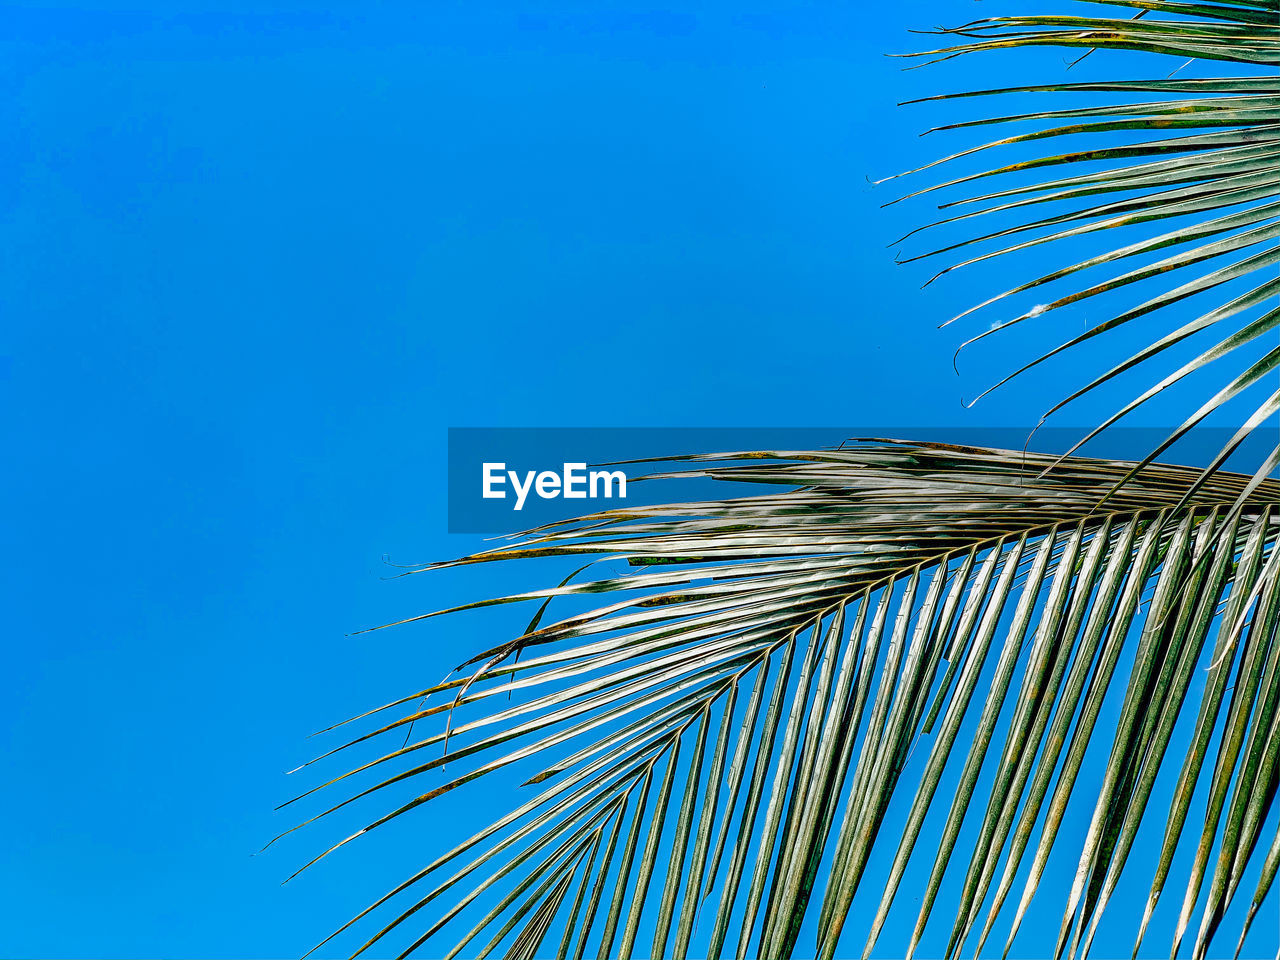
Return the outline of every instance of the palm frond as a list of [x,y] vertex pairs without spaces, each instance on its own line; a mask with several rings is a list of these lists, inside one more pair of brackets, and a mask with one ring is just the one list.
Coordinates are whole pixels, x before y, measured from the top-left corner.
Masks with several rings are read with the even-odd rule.
[[[907,259],[948,256],[955,260],[935,275],[1035,248],[1141,227],[1141,234],[1066,266],[1028,279],[953,318],[957,321],[980,310],[1002,309],[1010,299],[1060,281],[1069,286],[1026,312],[997,320],[965,344],[1107,294],[1133,295],[1129,306],[1106,311],[1084,331],[1026,363],[983,394],[1064,351],[1152,315],[1176,316],[1169,308],[1199,296],[1198,314],[1154,332],[1140,350],[1088,380],[1045,413],[1045,417],[1133,368],[1154,363],[1171,349],[1198,336],[1212,338],[1106,419],[1082,443],[1183,379],[1231,355],[1236,365],[1228,382],[1187,415],[1182,425],[1143,462],[1147,462],[1224,405],[1247,394],[1280,365],[1280,348],[1262,351],[1264,335],[1280,329],[1280,244],[1280,76],[1280,4],[1275,0],[1200,3],[1175,0],[1101,0],[1094,5],[1138,11],[1136,16],[998,16],[940,32],[957,42],[917,55],[934,61],[999,49],[1046,46],[1090,51],[1120,49],[1235,64],[1240,76],[1155,78],[1026,85],[930,97],[937,100],[1017,94],[1069,97],[1078,105],[949,124],[936,130],[1005,125],[1036,127],[930,163],[924,170],[967,156],[1043,143],[1043,154],[976,171],[910,195],[929,194],[944,187],[964,190],[963,197],[941,204],[947,216],[928,226],[961,225],[973,235]],[[1280,391],[1264,395],[1241,429],[1205,472],[1218,468],[1250,431],[1280,410]],[[1155,279],[1165,286],[1142,294],[1141,282]],[[989,230],[978,226],[994,215],[998,219]],[[1114,93],[1121,103],[1100,102]]]
[[[1022,875],[1010,944],[1055,850],[1079,861],[1056,954],[1085,950],[1126,865],[1159,773],[1177,777],[1150,905],[1174,878],[1173,853],[1186,832],[1199,843],[1187,877],[1182,929],[1204,900],[1194,953],[1202,956],[1256,853],[1278,779],[1275,745],[1280,734],[1280,484],[1220,472],[1198,483],[1196,469],[1147,464],[1098,510],[1098,499],[1135,465],[1071,457],[1046,474],[1050,456],[883,440],[822,452],[767,452],[699,457],[660,478],[699,476],[725,483],[780,486],[775,493],[612,511],[540,530],[456,564],[571,556],[627,562],[630,572],[472,604],[450,611],[520,602],[539,605],[530,627],[463,663],[449,679],[380,708],[401,713],[348,743],[389,742],[384,753],[323,785],[347,794],[314,820],[362,799],[375,807],[395,783],[422,783],[411,801],[381,806],[365,827],[327,852],[491,773],[518,768],[530,795],[508,814],[437,857],[356,918],[372,930],[359,953],[409,932],[402,956],[453,941],[450,954],[532,956],[547,942],[559,956],[791,956],[809,920],[817,940],[798,949],[830,958],[851,935],[873,946],[913,856],[933,865],[908,953],[916,949],[947,871],[964,879],[946,954],[988,939]],[[878,844],[894,854],[874,918],[851,912]],[[1109,751],[1105,780],[1095,792],[1077,777],[1089,749]],[[1074,836],[1065,816],[1072,801],[1094,811],[1086,835]],[[1268,893],[1280,854],[1271,843],[1252,905]],[[1187,832],[1192,794],[1207,783],[1205,824]],[[1168,757],[1180,719],[1195,725],[1184,757]],[[901,829],[881,831],[895,797],[910,805]],[[550,601],[588,606],[543,625]],[[950,805],[936,837],[926,814],[940,800]],[[1109,696],[1121,703],[1117,722],[1099,722]],[[1195,675],[1208,676],[1192,721]]]

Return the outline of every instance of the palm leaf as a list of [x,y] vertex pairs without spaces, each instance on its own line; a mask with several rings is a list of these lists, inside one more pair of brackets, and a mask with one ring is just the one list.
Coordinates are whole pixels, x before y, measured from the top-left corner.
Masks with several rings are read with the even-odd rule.
[[[493,772],[519,769],[526,798],[507,815],[436,858],[351,922],[370,927],[363,948],[409,940],[402,954],[478,949],[529,958],[546,942],[562,956],[788,956],[872,947],[909,863],[921,858],[932,868],[910,951],[926,927],[943,877],[962,879],[963,897],[950,925],[949,956],[990,933],[1018,876],[1026,877],[1016,913],[1020,921],[1053,852],[1079,863],[1057,953],[1086,948],[1123,868],[1143,869],[1127,857],[1159,772],[1178,777],[1151,902],[1175,876],[1172,854],[1185,832],[1199,837],[1197,860],[1185,877],[1188,904],[1209,890],[1195,949],[1202,954],[1255,855],[1279,774],[1269,748],[1280,734],[1279,483],[1149,463],[1097,510],[1097,503],[1135,464],[1070,457],[1046,474],[1053,456],[883,440],[822,452],[769,452],[700,457],[661,477],[700,477],[749,487],[739,497],[611,511],[543,529],[455,564],[573,556],[627,562],[631,572],[470,604],[456,610],[521,602],[540,606],[529,628],[475,656],[442,683],[414,692],[361,720],[374,728],[348,744],[388,742],[381,755],[323,786],[347,792],[314,820],[357,801],[374,811],[365,827],[327,852]],[[1105,780],[1095,792],[1077,779],[1089,750],[1109,752]],[[1211,795],[1204,827],[1187,831],[1190,796],[1203,781]],[[1280,854],[1266,842],[1255,905],[1267,894]],[[865,884],[878,845],[893,857],[888,880]],[[1184,758],[1168,756],[1182,714],[1195,728]],[[1072,802],[1094,812],[1085,837],[1065,826]],[[864,889],[883,890],[874,918],[850,909]],[[892,800],[909,810],[903,829],[882,831]],[[382,801],[403,781],[421,784],[407,803]],[[1117,724],[1098,723],[1107,696],[1122,700]],[[949,805],[939,833],[927,816],[942,792]],[[584,606],[543,625],[547,602]],[[1196,704],[1191,679],[1201,669],[1210,676]],[[817,942],[800,944],[807,917],[816,924]]]
[[[1280,868],[1280,844],[1260,842],[1280,774],[1280,554],[1275,452],[1251,479],[1219,468],[1250,432],[1280,409],[1280,392],[1264,399],[1204,471],[1154,463],[1161,451],[1280,367],[1280,348],[1240,363],[1280,321],[1280,282],[1259,273],[1280,266],[1280,79],[1265,73],[1280,60],[1277,0],[1108,0],[1123,16],[1027,16],[984,19],[950,31],[934,60],[987,50],[1039,46],[1129,50],[1219,63],[1234,75],[1044,84],[932,98],[1021,94],[1076,96],[1075,105],[948,125],[1040,124],[945,159],[1082,137],[1089,143],[967,174],[926,190],[968,188],[935,225],[966,229],[994,215],[994,227],[920,255],[960,258],[944,270],[1142,224],[1147,234],[1015,286],[962,315],[1062,282],[1074,287],[988,333],[1099,297],[1135,295],[1141,283],[1170,275],[1172,287],[1144,295],[1016,372],[1129,323],[1216,298],[1068,396],[1064,404],[1202,335],[1216,339],[1098,426],[1103,429],[1183,379],[1231,356],[1236,371],[1143,461],[1108,461],[882,441],[834,451],[710,455],[666,476],[783,487],[779,493],[607,512],[531,532],[514,544],[460,559],[456,565],[574,556],[592,561],[555,587],[443,610],[535,603],[529,627],[472,658],[446,680],[358,718],[373,727],[327,755],[387,742],[384,752],[306,793],[348,791],[307,824],[358,803],[376,810],[366,826],[316,858],[487,775],[521,771],[530,796],[497,821],[436,858],[351,921],[371,930],[359,952],[402,938],[405,957],[426,946],[530,957],[552,942],[561,956],[791,956],[813,920],[813,951],[829,959],[852,934],[869,955],[911,865],[922,857],[929,872],[908,953],[916,951],[948,875],[962,880],[945,953],[982,945],[1011,912],[1007,954],[1054,854],[1076,863],[1054,955],[1088,953],[1163,777],[1176,777],[1138,942],[1169,882],[1183,884],[1174,953],[1201,905],[1193,954],[1203,956],[1253,862],[1262,861],[1240,943]],[[1085,789],[1079,774],[1093,752],[1107,755],[1101,784]],[[579,577],[602,559],[627,562],[631,572],[583,581]],[[887,878],[865,885],[877,849],[890,856]],[[551,602],[581,605],[596,601],[543,626]],[[1195,857],[1180,876],[1174,858],[1189,833]],[[894,798],[904,799],[905,823],[883,831]],[[1197,791],[1206,794],[1204,822],[1186,830]],[[1192,726],[1184,756],[1169,758],[1181,724]],[[1084,804],[1089,827],[1074,836],[1068,812]],[[852,908],[870,888],[880,903],[867,917]],[[407,784],[423,784],[408,803],[383,800]],[[930,815],[940,791],[950,798],[939,830]]]
[[[1280,365],[1280,348],[1258,354],[1264,336],[1280,328],[1280,278],[1280,89],[1280,2],[1270,0],[1197,3],[1177,0],[1102,0],[1097,5],[1126,13],[1122,16],[1016,16],[985,19],[941,32],[951,43],[915,56],[935,61],[991,50],[1045,46],[1091,51],[1121,49],[1178,57],[1166,65],[1155,60],[1158,78],[1037,84],[937,96],[932,101],[1026,93],[1067,104],[1055,109],[994,116],[934,128],[940,130],[990,126],[1035,127],[987,142],[919,169],[1027,145],[1044,153],[971,172],[911,195],[929,194],[946,186],[964,192],[940,206],[947,214],[929,227],[947,225],[966,231],[960,239],[907,258],[951,257],[955,260],[935,275],[1035,248],[1116,233],[1118,245],[1026,280],[953,318],[1003,311],[965,344],[1106,295],[1130,298],[1128,305],[1110,308],[1086,330],[1032,359],[994,385],[999,385],[1061,353],[1144,318],[1169,317],[1143,348],[1082,383],[1043,417],[1135,368],[1153,369],[1180,344],[1190,358],[1152,376],[1153,383],[1082,439],[1082,443],[1180,381],[1220,360],[1233,368],[1225,385],[1184,416],[1183,424],[1142,462],[1147,462],[1227,403],[1255,394],[1258,383]],[[1280,391],[1259,398],[1244,427],[1205,471],[1216,469],[1253,429],[1280,410]],[[1006,304],[1033,291],[1046,301],[1011,317]],[[1205,61],[1228,76],[1183,76]],[[1185,300],[1194,312],[1187,319],[1172,308]],[[1159,289],[1143,290],[1149,279],[1165,285]]]

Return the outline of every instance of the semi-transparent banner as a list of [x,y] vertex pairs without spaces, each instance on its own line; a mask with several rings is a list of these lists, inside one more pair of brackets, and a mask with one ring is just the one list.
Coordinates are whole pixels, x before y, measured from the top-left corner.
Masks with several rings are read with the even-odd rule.
[[[509,534],[584,515],[646,504],[703,500],[724,494],[723,486],[703,477],[672,477],[668,474],[695,471],[706,464],[679,461],[680,457],[759,451],[777,453],[829,450],[866,438],[924,441],[1060,454],[1070,450],[1088,431],[1072,428],[990,427],[976,428],[939,427],[861,428],[770,427],[698,428],[565,428],[461,427],[448,430],[448,529],[450,533]],[[1092,439],[1076,455],[1140,461],[1169,436],[1170,428],[1113,428]],[[1206,427],[1194,430],[1156,459],[1193,466],[1205,465],[1232,440],[1233,430]],[[1250,436],[1227,461],[1226,468],[1252,473],[1266,458],[1278,438],[1265,429]],[[756,492],[735,483],[732,496],[741,496]]]

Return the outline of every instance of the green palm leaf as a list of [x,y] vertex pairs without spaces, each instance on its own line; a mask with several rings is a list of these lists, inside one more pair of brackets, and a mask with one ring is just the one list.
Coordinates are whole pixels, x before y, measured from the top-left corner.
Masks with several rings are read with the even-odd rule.
[[[1107,295],[1132,301],[1014,373],[1142,318],[1172,317],[1183,300],[1200,307],[1148,338],[1143,348],[1084,384],[1052,410],[1203,335],[1212,340],[1097,427],[1100,431],[1186,377],[1230,356],[1233,372],[1152,454],[1132,463],[880,440],[828,452],[775,452],[699,457],[675,475],[782,487],[777,493],[609,512],[542,529],[456,564],[577,556],[590,561],[555,587],[444,610],[535,603],[529,626],[472,658],[446,680],[358,718],[373,727],[333,752],[386,743],[382,753],[304,794],[346,792],[307,823],[358,803],[375,811],[365,827],[316,858],[491,773],[526,776],[523,803],[425,866],[342,928],[369,927],[361,952],[398,940],[405,950],[531,957],[554,946],[558,956],[786,956],[873,947],[913,863],[928,869],[908,956],[931,923],[949,923],[946,956],[984,947],[1005,917],[1007,955],[1054,855],[1075,863],[1054,956],[1086,954],[1127,869],[1141,823],[1159,816],[1165,829],[1143,917],[1134,919],[1138,945],[1168,885],[1181,893],[1174,954],[1200,911],[1192,953],[1203,956],[1252,864],[1262,864],[1240,942],[1280,869],[1280,845],[1261,836],[1280,777],[1280,484],[1263,478],[1280,463],[1280,446],[1252,478],[1220,470],[1251,431],[1280,409],[1280,391],[1264,398],[1206,470],[1157,465],[1153,458],[1219,409],[1253,393],[1280,365],[1280,348],[1264,352],[1260,338],[1280,328],[1280,98],[1278,0],[1106,0],[1123,15],[995,17],[954,29],[931,59],[1016,47],[1114,48],[1218,63],[1224,75],[1044,84],[935,97],[939,100],[1011,93],[1076,97],[1058,108],[947,125],[1038,125],[937,162],[1040,144],[1065,151],[1016,160],[919,191],[965,188],[934,227],[995,224],[913,258],[955,255],[943,272],[1026,250],[1120,230],[1121,244],[1009,288],[955,319],[1061,282],[1066,290],[972,339]],[[934,910],[945,878],[959,881],[955,915]],[[630,573],[580,579],[604,559],[628,563]],[[1101,783],[1081,782],[1086,757],[1106,754]],[[1155,802],[1160,777],[1175,778],[1167,812]],[[583,604],[595,602],[544,625],[552,604]],[[888,874],[870,881],[877,849],[889,857]],[[855,901],[874,889],[877,908],[855,912]],[[385,800],[411,783],[419,792],[405,803]],[[885,831],[892,801],[906,820]],[[1073,809],[1088,818],[1083,834],[1071,830]]]
[[[1081,384],[1044,416],[1136,367],[1154,368],[1172,348],[1198,337],[1203,342],[1190,358],[1155,375],[1153,383],[1082,439],[1081,443],[1183,379],[1231,356],[1236,365],[1227,384],[1212,393],[1148,459],[1153,458],[1220,407],[1248,393],[1280,366],[1280,347],[1256,356],[1265,336],[1280,328],[1280,278],[1280,76],[1280,4],[1274,0],[1198,3],[1173,0],[1104,0],[1096,6],[1138,11],[1134,16],[997,16],[939,32],[956,41],[917,56],[933,61],[999,49],[1045,46],[1094,50],[1121,49],[1176,56],[1157,78],[1028,85],[927,98],[935,101],[1018,93],[1056,98],[1075,105],[949,124],[937,130],[990,126],[1034,126],[920,168],[1025,145],[1044,145],[1044,154],[979,170],[911,195],[929,194],[945,186],[966,192],[940,206],[948,214],[936,223],[970,231],[964,238],[908,258],[959,257],[933,278],[961,267],[1043,246],[1118,231],[1117,246],[1026,280],[957,316],[1004,310],[1009,299],[1058,284],[1047,301],[1014,316],[999,316],[966,344],[1026,322],[1051,323],[1057,311],[1109,294],[1130,302],[1022,366],[996,385],[1096,337],[1153,315],[1174,317],[1171,307],[1190,299],[1197,313],[1168,323],[1145,347]],[[1280,391],[1262,397],[1242,428],[1205,472],[1216,469],[1255,427],[1280,410]],[[1235,64],[1238,75],[1211,77],[1182,76],[1202,61]],[[1144,292],[1142,282],[1157,279],[1162,287]],[[979,226],[994,215],[997,225],[985,231]],[[1118,95],[1122,103],[1099,102],[1106,95]]]
[[[1170,853],[1186,832],[1199,837],[1199,855],[1186,877],[1188,904],[1209,890],[1195,949],[1202,954],[1257,850],[1279,773],[1267,748],[1280,734],[1279,484],[1221,472],[1198,483],[1198,470],[1147,464],[1098,511],[1096,504],[1134,464],[1071,457],[1046,474],[1055,457],[932,444],[873,442],[829,452],[771,452],[696,458],[676,475],[782,487],[775,493],[607,512],[533,532],[513,544],[456,561],[461,565],[564,555],[626,561],[632,572],[467,605],[540,604],[530,628],[463,663],[452,678],[381,708],[402,713],[352,742],[387,742],[384,754],[324,786],[348,791],[319,818],[362,798],[375,812],[366,827],[328,852],[472,781],[512,766],[527,777],[523,804],[424,867],[355,920],[371,926],[362,951],[411,930],[405,953],[477,950],[527,957],[558,944],[557,956],[835,955],[840,944],[871,948],[912,858],[932,864],[912,951],[947,874],[964,881],[947,954],[984,939],[1029,864],[1016,916],[1020,919],[1052,852],[1076,859],[1078,875],[1065,909],[1059,954],[1087,945],[1119,876],[1144,815],[1159,771],[1179,778],[1165,833]],[[850,911],[878,844],[894,857],[875,918]],[[1089,749],[1110,753],[1102,786],[1087,790],[1076,778]],[[1211,816],[1188,832],[1190,793],[1208,783]],[[545,624],[546,602],[596,597],[593,605]],[[1073,835],[1063,819],[1072,802],[1094,812],[1086,836]],[[1182,715],[1195,726],[1185,758],[1167,756]],[[421,784],[414,800],[389,806],[381,798],[407,779]],[[910,810],[903,830],[881,831],[892,800]],[[1279,855],[1268,848],[1255,904],[1267,893]],[[1170,855],[1156,869],[1152,902],[1175,876]],[[1117,724],[1098,723],[1108,695],[1122,702]],[[940,801],[949,804],[939,835],[925,815]],[[798,943],[806,916],[817,921],[817,943]],[[1210,679],[1196,704],[1191,679],[1205,669]],[[1117,665],[1130,651],[1135,663],[1126,678]]]

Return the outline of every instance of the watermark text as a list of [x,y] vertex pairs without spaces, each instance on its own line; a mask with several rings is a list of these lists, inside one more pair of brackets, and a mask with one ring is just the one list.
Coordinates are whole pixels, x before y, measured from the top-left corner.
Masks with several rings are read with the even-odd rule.
[[559,498],[570,499],[626,498],[627,477],[622,470],[590,470],[585,462],[563,463],[561,470],[525,471],[509,470],[505,462],[484,462],[482,466],[482,498],[487,499],[509,499],[509,492],[514,495],[514,511],[522,510],[531,492],[541,499],[550,500]]

